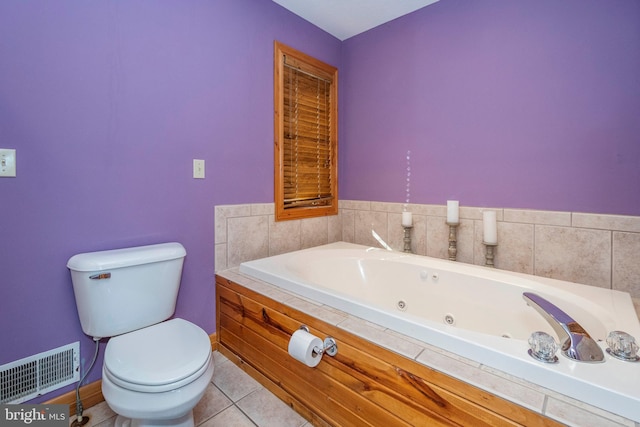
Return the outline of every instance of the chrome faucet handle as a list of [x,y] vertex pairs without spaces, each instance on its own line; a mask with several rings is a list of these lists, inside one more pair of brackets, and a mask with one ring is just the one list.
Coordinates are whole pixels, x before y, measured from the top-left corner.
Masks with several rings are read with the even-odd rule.
[[552,336],[542,331],[537,331],[532,333],[528,341],[530,347],[528,354],[537,360],[546,363],[557,363],[558,359],[555,354],[558,349],[558,345]]
[[613,331],[609,333],[606,341],[609,348],[607,348],[607,352],[614,357],[622,360],[635,362],[640,361],[640,357],[637,353],[639,348],[634,337],[625,332],[619,331]]
[[601,362],[605,361],[604,353],[595,340],[593,340],[580,324],[559,308],[547,300],[534,293],[528,292],[524,292],[523,297],[527,303],[539,312],[542,316],[554,329],[561,341],[562,349],[562,354],[571,359],[576,361],[592,363]]

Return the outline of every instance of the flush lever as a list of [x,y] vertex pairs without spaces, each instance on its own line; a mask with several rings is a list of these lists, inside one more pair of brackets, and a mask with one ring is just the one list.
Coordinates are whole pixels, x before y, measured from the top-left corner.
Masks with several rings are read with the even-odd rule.
[[111,278],[111,273],[109,272],[105,273],[103,273],[95,274],[89,277],[92,280],[98,280],[107,279]]

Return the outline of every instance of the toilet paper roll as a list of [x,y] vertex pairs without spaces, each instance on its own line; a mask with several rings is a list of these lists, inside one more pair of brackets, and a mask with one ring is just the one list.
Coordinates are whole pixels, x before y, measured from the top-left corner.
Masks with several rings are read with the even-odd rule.
[[321,339],[301,329],[293,333],[289,342],[288,349],[288,353],[294,358],[310,367],[316,367],[320,362],[323,354],[314,352],[314,348],[323,349],[323,343]]

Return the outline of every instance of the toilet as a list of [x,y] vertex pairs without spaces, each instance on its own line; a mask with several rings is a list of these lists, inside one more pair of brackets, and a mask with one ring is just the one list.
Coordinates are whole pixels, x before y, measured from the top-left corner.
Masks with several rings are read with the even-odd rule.
[[194,427],[193,409],[202,397],[213,376],[214,367],[209,336],[199,326],[180,318],[170,318],[174,313],[186,250],[179,242],[153,245],[79,254],[70,258],[66,266],[70,269],[80,322],[84,333],[97,340],[110,337],[105,350],[102,374],[102,392],[106,402],[118,415],[115,426],[120,427],[140,427],[165,426]]

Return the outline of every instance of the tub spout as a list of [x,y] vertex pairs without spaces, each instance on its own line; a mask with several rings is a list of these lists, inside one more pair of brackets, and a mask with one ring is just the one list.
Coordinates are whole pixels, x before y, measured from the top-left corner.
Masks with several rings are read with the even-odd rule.
[[598,344],[590,336],[580,324],[559,308],[550,302],[536,294],[528,292],[524,292],[523,297],[528,304],[538,311],[553,328],[562,342],[561,343],[562,353],[567,357],[576,361],[596,363],[604,361],[604,353]]

